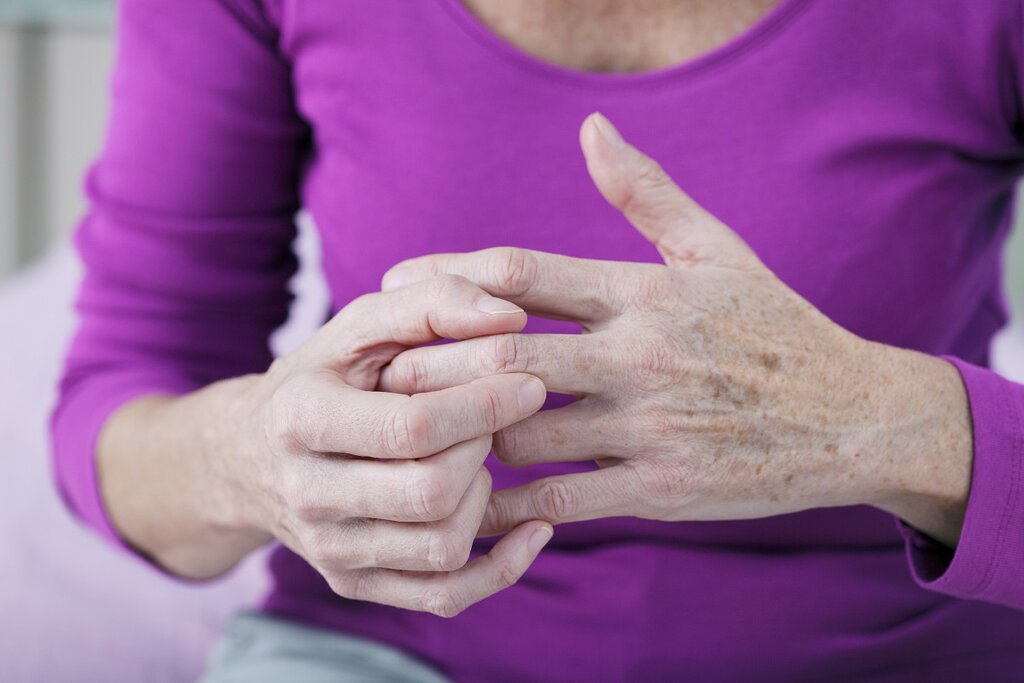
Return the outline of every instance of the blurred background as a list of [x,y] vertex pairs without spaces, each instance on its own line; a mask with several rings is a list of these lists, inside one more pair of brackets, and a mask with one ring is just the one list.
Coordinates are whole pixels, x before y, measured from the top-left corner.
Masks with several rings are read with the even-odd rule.
[[0,275],[6,275],[43,254],[49,246],[67,234],[82,210],[81,179],[83,170],[100,143],[106,111],[106,80],[114,52],[111,36],[113,9],[109,0],[0,0]]
[[[208,647],[231,611],[256,602],[266,580],[257,556],[224,581],[199,588],[181,586],[105,546],[75,525],[63,510],[49,481],[46,421],[67,340],[74,326],[72,303],[79,267],[66,240],[85,207],[80,189],[85,170],[101,144],[107,107],[108,73],[113,59],[112,4],[109,0],[0,0],[0,549],[0,681],[193,681]],[[327,298],[316,271],[317,244],[305,221],[296,248],[304,265],[293,286],[299,296],[289,325],[273,340],[278,352],[293,347],[321,321]],[[1024,382],[1024,230],[1017,228],[1009,250],[1007,288],[1014,310],[1015,323],[1001,334],[994,345],[994,364],[1003,374]]]

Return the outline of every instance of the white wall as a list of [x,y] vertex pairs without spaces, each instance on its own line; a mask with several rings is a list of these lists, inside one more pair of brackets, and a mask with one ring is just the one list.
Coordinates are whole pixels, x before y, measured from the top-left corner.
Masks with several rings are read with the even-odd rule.
[[98,26],[58,25],[46,31],[37,26],[17,28],[0,26],[0,93],[11,93],[12,97],[0,97],[0,275],[41,254],[51,244],[69,233],[85,207],[81,189],[84,172],[101,145],[107,109],[108,79],[114,51],[109,28]]
[[18,213],[18,193],[17,189],[18,167],[18,152],[17,148],[19,115],[18,108],[19,99],[13,95],[20,91],[20,76],[19,61],[20,43],[19,34],[13,30],[0,28],[0,94],[11,94],[11,96],[0,96],[0,274],[10,271],[18,263],[20,247],[15,229]]

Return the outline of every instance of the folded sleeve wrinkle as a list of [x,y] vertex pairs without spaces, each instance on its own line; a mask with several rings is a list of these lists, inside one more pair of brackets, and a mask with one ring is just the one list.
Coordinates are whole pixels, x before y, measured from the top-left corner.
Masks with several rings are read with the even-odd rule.
[[186,393],[223,378],[264,370],[271,361],[267,338],[286,318],[290,300],[287,284],[297,265],[291,249],[302,161],[308,150],[309,130],[295,109],[289,63],[277,47],[276,29],[257,0],[124,0],[119,6],[117,51],[112,82],[112,105],[104,148],[85,182],[90,206],[74,237],[85,272],[76,303],[80,323],[70,348],[51,424],[55,476],[62,496],[75,514],[115,544],[122,544],[106,515],[98,487],[94,449],[101,428],[112,412],[129,400],[144,395]]
[[933,541],[900,521],[900,528],[906,541],[907,555],[914,579],[922,587],[961,598],[980,600],[1024,610],[1024,386],[1006,379],[994,372],[953,357],[944,357],[959,370],[968,394],[973,426],[974,453],[971,486],[962,533],[955,551]]

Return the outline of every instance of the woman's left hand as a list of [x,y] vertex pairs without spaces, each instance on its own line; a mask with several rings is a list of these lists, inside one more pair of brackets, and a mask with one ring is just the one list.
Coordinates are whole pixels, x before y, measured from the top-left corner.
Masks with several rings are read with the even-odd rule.
[[445,273],[463,275],[493,294],[539,315],[579,321],[584,335],[501,335],[406,351],[395,358],[381,378],[381,389],[408,394],[437,390],[498,372],[528,372],[543,379],[549,391],[576,394],[580,399],[566,407],[537,414],[496,434],[494,453],[508,464],[597,460],[599,470],[549,477],[493,494],[483,533],[500,533],[532,518],[555,523],[625,515],[662,520],[705,520],[761,517],[820,507],[870,503],[895,513],[950,545],[956,545],[970,481],[971,435],[966,395],[955,367],[939,359],[863,340],[835,324],[777,278],[738,236],[685,195],[655,162],[624,141],[607,119],[593,114],[582,127],[581,140],[591,176],[606,199],[658,248],[667,265],[584,260],[511,248],[426,256],[399,264],[383,278],[386,290]]

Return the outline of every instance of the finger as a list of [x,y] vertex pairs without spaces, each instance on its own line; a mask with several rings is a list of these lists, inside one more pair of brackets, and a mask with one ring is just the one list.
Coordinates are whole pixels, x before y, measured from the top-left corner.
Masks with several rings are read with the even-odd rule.
[[385,461],[354,459],[341,462],[335,476],[323,478],[335,492],[325,492],[325,499],[336,500],[344,514],[337,517],[352,517],[403,522],[432,522],[446,519],[455,513],[474,481],[480,477],[481,468],[491,449],[492,439],[489,434],[453,446],[435,455],[418,460],[395,460]]
[[636,506],[637,493],[626,477],[626,467],[615,466],[606,469],[541,478],[523,486],[492,493],[487,511],[479,533],[481,537],[503,533],[527,520],[543,520],[556,524],[615,516],[628,516]]
[[281,402],[294,412],[284,418],[290,422],[290,432],[302,447],[314,452],[344,454],[372,458],[425,458],[456,444],[495,432],[536,412],[543,404],[546,394],[543,383],[531,375],[512,373],[481,378],[459,386],[410,396],[380,392],[364,392],[349,386],[331,371],[315,373],[316,381],[302,383],[303,396]]
[[344,573],[332,588],[345,597],[431,613],[445,617],[453,617],[472,605],[516,583],[526,571],[554,533],[551,526],[543,522],[532,521],[515,529],[499,541],[489,553],[472,561],[463,568],[453,572],[413,572],[382,569],[367,569]]
[[529,373],[541,379],[549,391],[573,394],[595,393],[607,387],[607,376],[596,369],[604,365],[606,343],[599,333],[590,335],[503,334],[441,345],[410,349],[398,355],[381,372],[379,388],[384,391],[407,394],[435,391],[492,375],[513,372]]
[[759,262],[754,254],[738,235],[697,204],[676,185],[658,163],[625,141],[611,122],[601,114],[595,113],[587,118],[581,128],[581,145],[591,177],[601,193],[616,208],[656,247],[669,266],[686,266],[702,263],[726,265],[748,265]]
[[502,462],[514,467],[521,467],[539,463],[588,461],[604,457],[616,457],[633,452],[640,444],[635,444],[629,431],[620,429],[618,423],[611,419],[606,404],[583,400],[558,409],[542,411],[495,434],[492,447],[495,454]]
[[304,350],[312,356],[310,363],[330,366],[346,358],[346,353],[388,344],[414,346],[442,339],[462,339],[522,330],[527,320],[526,314],[518,305],[496,298],[465,278],[457,275],[439,275],[420,283],[385,293],[367,294],[352,301],[311,339]]
[[399,523],[369,518],[356,525],[341,525],[333,547],[340,549],[359,548],[363,551],[353,558],[351,552],[346,552],[346,568],[381,568],[414,571],[439,571],[448,572],[460,569],[468,562],[473,543],[487,507],[491,489],[491,478],[485,469],[479,468],[464,496],[450,516],[441,520],[424,524]]
[[595,323],[615,316],[622,308],[628,292],[630,278],[620,276],[627,266],[623,263],[582,259],[509,247],[500,247],[464,254],[435,254],[404,261],[387,272],[382,281],[382,288],[387,291],[445,273],[460,275],[476,283],[495,296],[515,303],[535,314],[548,318],[574,320],[583,323]]

